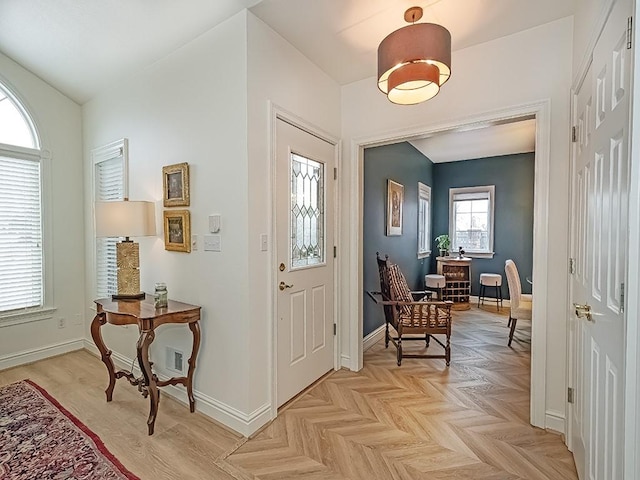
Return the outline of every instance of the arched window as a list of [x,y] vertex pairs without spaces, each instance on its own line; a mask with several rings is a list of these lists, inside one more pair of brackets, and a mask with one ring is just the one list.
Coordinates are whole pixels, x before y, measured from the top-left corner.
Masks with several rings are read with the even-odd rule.
[[38,150],[39,146],[32,122],[24,110],[17,101],[12,98],[7,90],[0,83],[0,143],[14,146],[25,147]]
[[0,84],[0,292],[0,316],[43,307],[44,300],[41,169],[41,158],[40,143],[32,121],[24,108],[5,86]]

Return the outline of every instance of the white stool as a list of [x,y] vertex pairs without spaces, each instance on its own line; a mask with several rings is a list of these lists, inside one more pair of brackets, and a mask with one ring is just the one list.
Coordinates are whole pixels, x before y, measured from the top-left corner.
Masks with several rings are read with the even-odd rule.
[[496,306],[499,311],[503,301],[502,296],[501,286],[502,282],[502,278],[500,274],[488,273],[481,273],[480,276],[480,292],[478,298],[478,308],[482,299],[482,304],[484,304],[485,293],[486,287],[495,287],[496,291]]
[[438,300],[443,302],[443,290],[446,285],[446,280],[444,275],[434,274],[426,274],[425,277],[425,289],[430,290],[436,289],[438,296]]

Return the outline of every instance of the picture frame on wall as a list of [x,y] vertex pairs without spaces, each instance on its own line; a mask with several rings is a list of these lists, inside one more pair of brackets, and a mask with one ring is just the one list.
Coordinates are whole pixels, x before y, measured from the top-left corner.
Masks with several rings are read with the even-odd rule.
[[164,236],[165,250],[190,253],[191,249],[191,241],[190,214],[189,210],[164,210]]
[[185,162],[163,167],[163,203],[165,207],[190,206],[189,168],[189,164]]
[[404,203],[404,186],[388,178],[387,185],[387,215],[386,236],[395,236],[402,235],[403,201]]

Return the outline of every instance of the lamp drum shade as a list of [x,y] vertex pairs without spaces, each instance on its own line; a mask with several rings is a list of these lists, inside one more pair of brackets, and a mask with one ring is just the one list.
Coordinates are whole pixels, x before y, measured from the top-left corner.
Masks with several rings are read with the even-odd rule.
[[406,65],[392,71],[389,77],[388,83],[389,87],[388,98],[393,103],[405,105],[410,105],[420,103],[433,97],[439,92],[440,88],[438,84],[439,76],[439,69],[434,65],[423,62],[407,63]]
[[146,201],[125,201],[95,202],[96,237],[125,237],[152,236],[156,234],[155,215],[154,203]]
[[433,65],[438,68],[438,86],[442,86],[450,78],[451,68],[451,34],[444,26],[430,23],[422,23],[405,26],[391,33],[380,43],[378,50],[378,88],[387,95],[390,89],[389,78],[392,72],[408,64],[421,62]]

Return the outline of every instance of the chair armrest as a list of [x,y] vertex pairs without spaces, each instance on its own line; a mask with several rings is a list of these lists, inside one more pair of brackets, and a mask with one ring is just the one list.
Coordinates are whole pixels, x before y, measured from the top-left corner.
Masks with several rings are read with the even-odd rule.
[[382,293],[381,292],[373,291],[366,291],[367,295],[376,303],[379,303],[379,299],[376,297],[382,297]]
[[427,298],[427,301],[430,301],[434,292],[430,291],[422,290],[424,291],[412,291],[410,292],[414,299],[421,301],[424,301],[425,298]]

